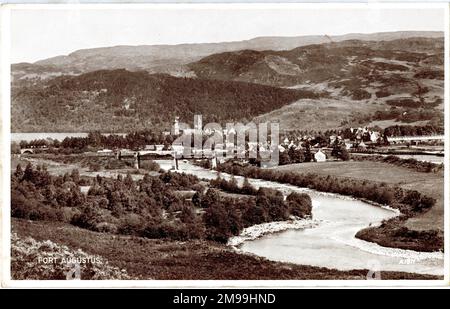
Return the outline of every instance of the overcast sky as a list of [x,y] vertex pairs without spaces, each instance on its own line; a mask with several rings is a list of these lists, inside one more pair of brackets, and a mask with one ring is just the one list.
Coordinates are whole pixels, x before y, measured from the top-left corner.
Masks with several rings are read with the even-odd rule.
[[81,10],[43,9],[12,9],[11,14],[11,59],[12,63],[23,62],[31,62],[59,55],[65,55],[79,49],[119,45],[138,45],[236,41],[262,36],[333,35],[351,33],[367,33],[406,30],[444,31],[444,10],[439,8],[404,8],[398,9],[388,8],[368,9],[366,5],[358,8],[322,9],[282,7],[277,9],[269,8],[238,9],[229,7],[201,9],[193,6],[186,8],[119,9],[85,9]]

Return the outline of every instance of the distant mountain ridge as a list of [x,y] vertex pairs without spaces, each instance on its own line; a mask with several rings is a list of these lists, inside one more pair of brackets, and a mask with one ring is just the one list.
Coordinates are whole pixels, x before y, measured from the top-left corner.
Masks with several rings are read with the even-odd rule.
[[49,78],[64,74],[79,74],[97,70],[110,69],[125,69],[133,71],[146,70],[152,73],[168,73],[175,76],[189,76],[189,72],[184,71],[183,66],[191,62],[197,61],[204,57],[212,54],[249,49],[259,51],[269,50],[280,51],[313,44],[318,44],[351,40],[385,41],[415,37],[440,38],[444,36],[443,32],[403,31],[399,32],[387,32],[367,34],[358,33],[332,36],[322,35],[314,35],[290,37],[260,37],[243,41],[216,43],[200,43],[169,45],[149,45],[104,47],[78,50],[68,55],[58,56],[38,61],[34,63],[20,63],[12,65],[12,75],[15,80],[22,78]]
[[[399,32],[367,35],[353,34],[339,37],[273,38],[268,37],[233,43],[191,44],[175,46],[112,47],[78,51],[66,56],[52,58],[32,64],[23,63],[13,65],[11,127],[14,132],[82,132],[96,130],[107,132],[129,132],[144,128],[166,129],[177,115],[190,124],[194,114],[203,114],[205,122],[251,121],[278,121],[282,130],[303,130],[334,129],[389,121],[393,123],[429,123],[439,126],[443,125],[444,97],[444,39],[440,33]],[[255,47],[228,51],[222,51],[246,46]],[[302,45],[288,49],[289,44]],[[326,42],[310,44],[313,40]],[[364,36],[364,40],[354,38]]]
[[407,72],[412,73],[422,68],[434,67],[443,71],[443,64],[444,40],[440,38],[415,38],[399,39],[388,41],[373,41],[349,40],[338,42],[307,45],[288,50],[277,51],[271,50],[260,51],[252,50],[243,50],[232,52],[227,52],[210,55],[188,65],[189,69],[193,71],[194,75],[200,78],[243,81],[284,87],[323,82],[341,82],[345,79],[351,79],[358,80],[371,78],[368,82],[382,82],[387,74],[392,75],[402,73],[403,78]]

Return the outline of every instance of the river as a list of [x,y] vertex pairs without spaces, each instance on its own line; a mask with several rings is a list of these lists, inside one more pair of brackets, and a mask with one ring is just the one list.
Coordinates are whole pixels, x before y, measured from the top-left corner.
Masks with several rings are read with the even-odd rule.
[[[284,184],[256,179],[249,179],[250,183],[257,188],[262,187],[268,187],[280,190],[285,194],[295,191],[309,193],[312,199],[313,207],[312,212],[313,218],[319,222],[318,226],[299,230],[290,230],[264,236],[255,240],[246,241],[240,246],[239,250],[278,261],[332,268],[340,270],[365,269],[392,271],[401,271],[414,273],[444,275],[444,253],[437,252],[429,253],[383,247],[373,243],[357,239],[353,236],[361,229],[373,225],[379,224],[382,220],[391,218],[397,215],[396,211],[376,206],[348,197],[325,193]],[[180,161],[179,172],[183,172],[207,179],[213,179],[217,177],[217,171],[208,170]],[[156,160],[165,171],[171,168],[171,160]],[[243,177],[236,177],[237,183],[242,183]],[[221,173],[222,178],[230,178],[229,174]]]

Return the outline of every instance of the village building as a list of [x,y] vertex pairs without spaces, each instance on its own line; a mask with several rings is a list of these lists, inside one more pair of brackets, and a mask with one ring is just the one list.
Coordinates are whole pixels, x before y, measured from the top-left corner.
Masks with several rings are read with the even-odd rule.
[[358,144],[358,148],[365,149],[367,148],[367,145],[362,141]]
[[[176,144],[172,145],[172,151],[176,154],[180,155],[183,154],[184,148],[184,146],[183,145],[179,145]],[[158,146],[162,146],[161,145],[157,145],[157,152],[158,151],[162,151],[162,147],[160,150]]]
[[377,143],[379,141],[380,137],[381,136],[379,132],[375,131],[371,131],[370,134],[370,141],[373,143]]
[[114,151],[110,149],[101,149],[103,150],[98,150],[97,153],[111,153]]
[[175,117],[174,123],[172,129],[172,134],[174,135],[178,135],[180,134],[180,130],[179,117]]
[[314,155],[314,158],[316,162],[325,162],[326,160],[326,154],[324,153],[319,149]]

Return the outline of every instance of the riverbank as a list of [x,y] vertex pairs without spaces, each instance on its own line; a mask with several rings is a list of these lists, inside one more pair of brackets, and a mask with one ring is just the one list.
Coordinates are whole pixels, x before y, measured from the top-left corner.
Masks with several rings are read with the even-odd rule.
[[[374,215],[369,211],[367,217],[367,219],[357,226],[343,237],[343,235],[338,235],[339,239],[331,245],[326,243],[326,242],[330,235],[336,235],[337,230],[340,232],[348,230],[348,224],[344,223],[341,228],[337,229],[335,225],[330,226],[331,228],[320,236],[325,242],[322,247],[318,246],[314,247],[315,252],[307,253],[305,254],[312,256],[319,250],[323,250],[324,247],[328,248],[335,248],[334,245],[342,246],[337,243],[344,243],[343,247],[348,247],[346,241],[352,241],[357,240],[353,237],[357,231],[369,226],[376,222],[380,222],[387,217],[379,212],[380,216]],[[355,268],[363,268],[368,266],[364,263],[359,262],[367,260],[367,254],[360,252],[358,244],[357,242],[354,251],[356,252],[349,251],[348,254],[342,255],[345,261],[353,259],[355,260],[350,267],[341,268],[333,263],[318,263],[314,260],[308,261],[284,261],[296,263],[300,265],[314,265],[317,267],[322,267],[337,268],[346,271]],[[299,192],[315,192],[321,197],[331,197],[334,199],[338,197],[337,201],[339,205],[339,200],[348,201],[355,201],[358,205],[358,200],[350,196],[337,195],[333,193],[311,191],[310,189],[303,189],[290,185],[277,183],[273,183],[262,180],[251,179],[251,182],[258,187],[265,186],[272,187],[278,190],[285,190],[287,194],[292,191]],[[367,209],[363,207],[366,205],[359,205],[364,208],[356,207],[351,207],[338,211],[333,211],[331,208],[330,217],[324,219],[334,223],[336,217],[343,215],[348,216],[348,214],[354,213],[354,218],[358,218],[359,222],[363,213],[361,213],[361,209]],[[183,171],[189,171],[188,173],[198,174],[196,176],[203,176],[209,179],[216,179],[216,172],[212,171],[195,168],[186,163],[182,163],[181,167]],[[397,268],[395,265],[391,265],[391,268],[385,268],[394,271],[416,271],[413,269],[407,269],[404,267]],[[236,179],[241,182],[242,182],[244,178],[240,177]],[[326,256],[333,255],[334,249]],[[354,253],[360,253],[355,259]],[[440,272],[431,272],[434,274],[440,274]],[[330,204],[328,201],[322,204]],[[313,243],[318,244],[315,239]],[[371,207],[374,208],[383,208],[381,207]],[[376,252],[372,252],[372,254],[377,254]],[[278,261],[283,261],[278,259],[274,259]],[[263,256],[270,257],[267,255],[261,255]],[[359,204],[367,204],[363,203],[359,202]],[[311,229],[315,231],[317,229]],[[165,166],[164,164],[160,166]],[[424,273],[429,273],[425,271]]]
[[[224,245],[212,242],[194,240],[190,241],[176,241],[151,239],[94,232],[75,227],[69,224],[49,222],[21,220],[12,218],[12,231],[22,238],[30,236],[39,241],[49,240],[57,244],[64,245],[73,250],[81,249],[88,254],[101,256],[106,259],[111,266],[123,269],[132,277],[138,279],[177,280],[367,280],[368,270],[362,270],[341,271],[327,268],[276,262],[252,255],[240,253]],[[443,278],[439,276],[424,275],[402,272],[382,271],[381,280],[436,280]]]
[[428,173],[418,172],[405,167],[394,166],[387,163],[363,161],[355,162],[332,162],[290,165],[290,167],[280,166],[279,171],[292,171],[296,173],[315,173],[321,175],[330,175],[336,177],[358,179],[367,181],[382,182],[408,190],[415,190],[436,200],[435,205],[425,212],[418,212],[407,218],[395,218],[385,222],[380,227],[369,227],[358,232],[355,236],[360,239],[376,243],[382,246],[411,250],[427,252],[443,251],[444,245],[444,178],[442,172],[436,173]]
[[344,180],[349,179],[362,180],[380,183],[384,183],[390,186],[397,186],[403,189],[412,190],[416,190],[421,193],[436,199],[436,204],[427,211],[410,218],[402,224],[412,230],[420,231],[437,229],[443,231],[444,229],[444,178],[442,174],[434,173],[424,173],[386,163],[365,161],[347,161],[341,162],[305,163],[280,166],[276,168],[279,171],[303,174],[311,173],[324,176],[333,176]]
[[243,243],[246,241],[251,241],[269,234],[290,230],[313,228],[321,223],[317,220],[311,219],[297,219],[293,218],[293,219],[285,221],[281,221],[271,222],[254,225],[244,229],[241,233],[237,236],[232,237],[228,240],[227,245],[236,249]]
[[366,241],[373,242],[385,247],[389,247],[424,252],[443,252],[444,244],[444,235],[443,231],[437,230],[418,231],[407,228],[403,223],[402,219],[397,217],[382,223],[380,226],[366,228],[358,231],[355,237]]
[[[307,187],[321,191],[337,193],[357,198],[361,200],[369,200],[381,205],[389,205],[399,210],[401,214],[398,220],[393,224],[388,221],[376,227],[369,227],[356,235],[362,239],[376,243],[382,246],[428,252],[435,251],[442,251],[444,246],[443,227],[436,229],[436,219],[432,228],[415,230],[408,226],[408,219],[420,217],[434,209],[442,207],[443,192],[432,195],[424,194],[420,185],[413,182],[412,176],[413,172],[406,168],[399,168],[398,175],[392,175],[391,179],[385,177],[396,167],[389,164],[377,162],[332,162],[303,164],[296,164],[268,169],[261,169],[250,166],[243,166],[226,163],[219,166],[221,171],[249,177],[290,184],[301,187]],[[406,177],[414,187],[404,187]],[[385,179],[392,182],[393,186],[384,181],[380,181],[380,175]],[[443,178],[429,177],[430,179],[443,181]],[[424,174],[428,176],[431,173],[421,173],[415,172],[415,174]],[[438,192],[438,188],[434,188],[434,193]],[[400,177],[402,182],[396,182]],[[372,169],[375,164],[376,170]],[[434,205],[439,202],[439,206]]]

